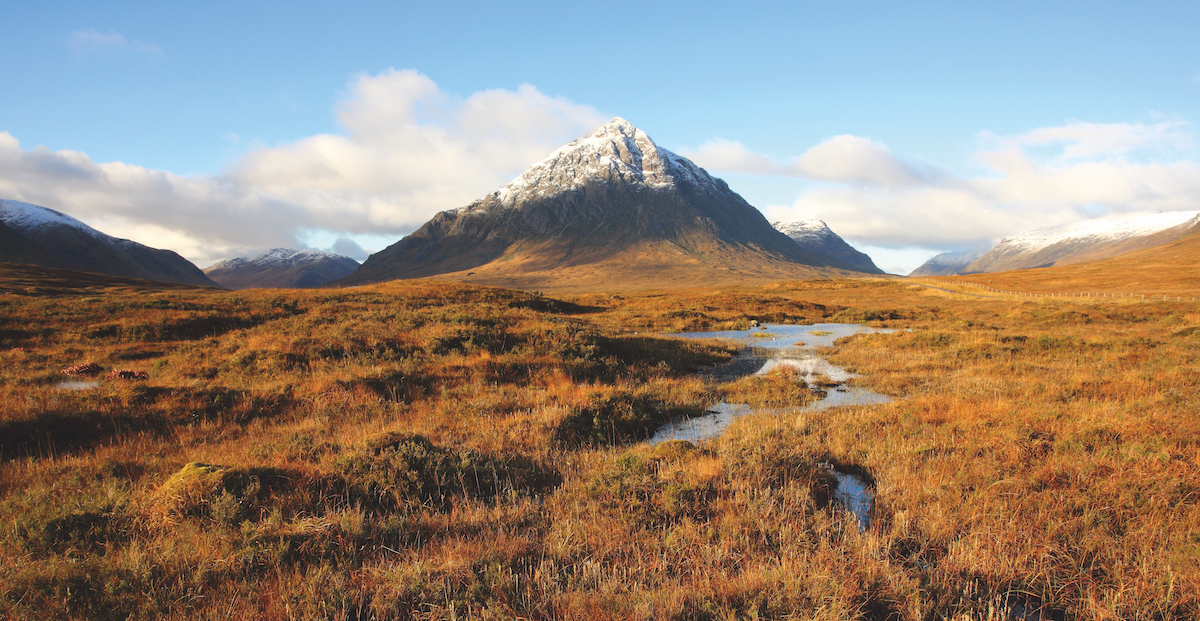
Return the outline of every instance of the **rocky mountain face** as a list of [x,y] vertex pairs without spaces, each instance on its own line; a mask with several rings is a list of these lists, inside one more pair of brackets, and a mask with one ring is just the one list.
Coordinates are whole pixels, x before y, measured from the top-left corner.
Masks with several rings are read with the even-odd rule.
[[329,252],[308,249],[300,250],[274,248],[254,258],[237,258],[219,262],[204,270],[207,276],[226,288],[237,290],[256,288],[314,288],[353,273],[359,267],[359,263],[351,258]]
[[71,217],[51,209],[18,201],[0,200],[0,221],[7,230],[0,230],[0,235],[5,241],[0,260],[18,263],[26,263],[133,278],[217,287],[199,268],[173,251],[152,248],[136,242],[107,235]]
[[959,274],[967,266],[982,256],[985,251],[948,252],[936,255],[907,275],[910,277],[939,276]]
[[1194,211],[1112,216],[1088,220],[1072,224],[1027,231],[1004,239],[994,248],[962,269],[960,273],[994,272],[1069,264],[1109,258],[1122,254],[1171,242],[1185,235],[1200,223],[1200,212]]
[[853,248],[838,235],[831,230],[823,220],[796,220],[794,221],[779,221],[771,223],[774,228],[788,236],[805,250],[839,260],[859,271],[866,273],[879,274],[883,273],[873,262],[869,256]]
[[656,145],[645,133],[619,117],[583,138],[562,147],[506,185],[465,207],[440,213],[415,232],[369,258],[358,271],[337,284],[353,284],[448,274],[460,280],[530,288],[570,279],[620,283],[622,278],[667,278],[661,282],[693,282],[697,278],[749,276],[804,277],[858,271],[855,266],[843,260],[806,250],[772,227],[761,214],[727,186],[690,161]]

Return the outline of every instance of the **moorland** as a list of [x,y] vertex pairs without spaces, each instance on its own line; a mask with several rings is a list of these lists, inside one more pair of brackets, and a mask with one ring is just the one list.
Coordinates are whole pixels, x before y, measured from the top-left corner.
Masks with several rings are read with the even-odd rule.
[[[668,619],[1193,619],[1200,614],[1200,307],[1191,302],[965,296],[898,279],[807,280],[753,286],[549,295],[429,280],[399,281],[350,289],[225,291],[78,275],[45,268],[1,266],[0,288],[0,618]],[[730,343],[665,337],[669,332],[750,327],[752,323],[853,322],[895,330],[840,339],[825,357],[860,375],[854,382],[894,398],[890,403],[816,411],[751,414],[708,443],[645,443],[660,424],[721,399],[767,408],[807,403],[820,395],[790,372],[708,383],[694,371],[735,355]],[[834,503],[827,464],[857,473],[875,488],[869,529]],[[1004,274],[1006,288],[1035,290],[1051,272],[1042,270],[1026,281]]]

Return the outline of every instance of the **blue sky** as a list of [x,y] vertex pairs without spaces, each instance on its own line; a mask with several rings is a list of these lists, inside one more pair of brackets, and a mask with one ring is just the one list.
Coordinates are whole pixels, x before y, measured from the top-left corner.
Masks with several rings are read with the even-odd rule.
[[467,203],[511,178],[551,150],[614,116],[626,117],[662,146],[697,160],[773,219],[819,217],[890,271],[908,271],[935,252],[985,244],[1020,230],[1120,212],[1200,208],[1200,172],[1195,124],[1200,117],[1200,4],[1194,2],[1128,3],[815,3],[550,3],[345,3],[22,3],[3,0],[0,60],[0,196],[56,208],[110,233],[177,250],[200,265],[282,244],[379,250],[441,210]]

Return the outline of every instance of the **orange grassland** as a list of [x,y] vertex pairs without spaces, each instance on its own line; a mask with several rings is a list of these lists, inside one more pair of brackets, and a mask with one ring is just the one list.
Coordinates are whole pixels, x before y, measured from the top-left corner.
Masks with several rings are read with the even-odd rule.
[[[224,292],[0,266],[0,618],[675,619],[1195,619],[1200,613],[1200,303],[968,296],[897,279],[796,281],[744,287],[576,294],[559,298],[473,285],[410,280],[345,290]],[[723,398],[755,404],[806,403],[820,394],[788,373],[721,384],[700,380],[694,369],[731,358],[730,344],[659,337],[669,331],[748,327],[753,323],[859,322],[896,331],[841,339],[826,355],[861,376],[855,382],[894,397],[891,403],[821,411],[752,414],[702,445],[644,443],[659,424]],[[862,475],[877,493],[868,530],[831,503],[832,480],[821,462]],[[1093,291],[1116,281],[1056,269],[990,276],[1027,291],[1068,284]],[[1157,291],[1194,289],[1186,269],[1167,277],[1148,266],[1136,285]],[[92,361],[100,375],[68,378],[61,370]],[[60,390],[63,380],[99,382],[90,390]],[[146,372],[148,379],[108,379],[119,370]]]

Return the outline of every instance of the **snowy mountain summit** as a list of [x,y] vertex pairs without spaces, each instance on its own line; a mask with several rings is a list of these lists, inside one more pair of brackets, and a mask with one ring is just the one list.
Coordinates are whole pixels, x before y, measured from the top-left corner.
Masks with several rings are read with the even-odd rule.
[[726,279],[742,268],[763,278],[769,272],[785,277],[802,277],[816,269],[861,271],[840,259],[807,251],[771,227],[759,211],[693,162],[658,146],[646,133],[618,117],[587,135],[562,146],[505,185],[464,207],[439,213],[417,231],[369,258],[355,274],[339,282],[346,285],[454,273],[464,280],[513,286],[518,281],[535,288],[564,279],[569,271],[573,282],[611,278],[620,286],[635,276],[649,279],[651,274],[690,283],[699,272]]
[[217,286],[194,265],[174,252],[150,247],[133,241],[108,235],[64,213],[37,205],[11,200],[0,200],[0,224],[5,230],[5,246],[0,252],[0,260],[19,263],[27,263],[125,277],[208,286]]
[[822,219],[783,221],[772,222],[772,226],[781,232],[787,235],[797,242],[805,241],[818,242],[825,241],[837,236]]
[[27,236],[36,232],[61,227],[73,228],[108,245],[134,243],[129,240],[116,238],[101,232],[72,217],[52,209],[23,202],[0,199],[0,220],[16,231]]
[[809,220],[779,221],[771,223],[774,228],[788,236],[800,246],[807,250],[839,259],[851,265],[859,271],[870,273],[883,273],[873,262],[868,255],[853,248],[842,238],[830,229],[824,221],[816,219]]
[[230,289],[269,288],[308,288],[320,286],[330,281],[353,273],[360,265],[354,259],[326,251],[306,249],[273,248],[253,258],[238,257],[213,264],[204,271],[213,280]]
[[499,207],[519,209],[529,202],[550,199],[571,192],[579,192],[599,183],[659,190],[677,189],[685,185],[692,191],[717,194],[729,192],[728,186],[689,160],[657,146],[647,134],[619,116],[587,136],[568,143],[484,199],[455,211],[463,213],[473,213]]
[[266,267],[284,265],[294,265],[308,263],[322,259],[341,259],[350,258],[330,252],[312,249],[301,249],[273,248],[253,258],[239,257],[218,262],[209,267],[208,270],[223,269],[233,269],[247,266]]

